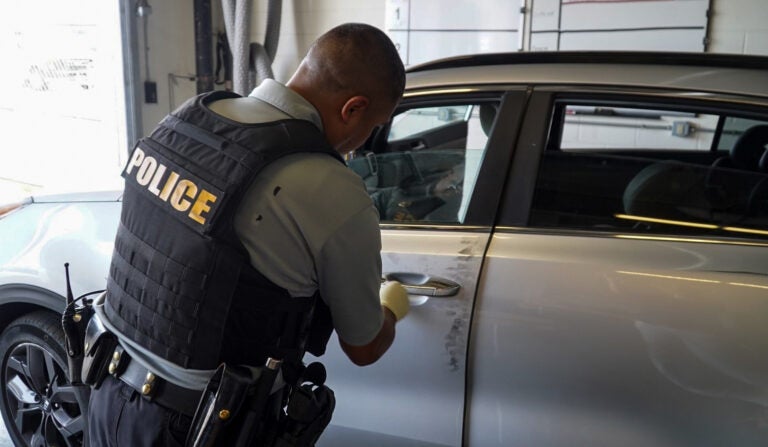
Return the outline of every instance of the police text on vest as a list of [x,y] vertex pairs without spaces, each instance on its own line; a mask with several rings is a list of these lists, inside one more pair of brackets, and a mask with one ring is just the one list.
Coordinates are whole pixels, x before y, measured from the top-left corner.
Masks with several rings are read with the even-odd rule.
[[[185,212],[189,210],[188,217],[200,224],[205,224],[206,220],[205,214],[210,211],[210,205],[216,201],[217,196],[196,184],[193,180],[181,178],[177,172],[170,170],[155,158],[148,155],[137,145],[125,169],[124,176],[134,175],[138,184],[147,188],[147,190],[163,201],[169,203],[176,211]],[[138,168],[133,175],[134,168]]]

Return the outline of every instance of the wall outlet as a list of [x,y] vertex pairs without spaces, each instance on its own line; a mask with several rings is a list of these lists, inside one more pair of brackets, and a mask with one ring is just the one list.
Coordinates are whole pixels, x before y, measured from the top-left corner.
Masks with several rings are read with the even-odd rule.
[[152,81],[144,81],[144,91],[145,103],[157,103],[157,84]]

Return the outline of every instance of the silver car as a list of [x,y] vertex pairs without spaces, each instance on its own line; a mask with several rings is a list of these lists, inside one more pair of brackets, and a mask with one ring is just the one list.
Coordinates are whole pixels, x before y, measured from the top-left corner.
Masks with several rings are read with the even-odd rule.
[[[384,276],[407,285],[413,310],[399,326],[395,344],[380,362],[362,369],[351,364],[333,341],[322,360],[338,402],[332,423],[320,441],[321,446],[746,446],[768,445],[768,58],[703,54],[647,53],[531,53],[482,55],[444,60],[410,68],[405,97],[388,125],[376,131],[348,165],[362,177],[381,215]],[[119,192],[36,198],[6,210],[0,221],[0,361],[2,414],[11,435],[18,445],[80,445],[83,427],[79,404],[65,378],[66,361],[58,322],[65,292],[64,263],[69,261],[75,295],[104,288],[120,206]]]

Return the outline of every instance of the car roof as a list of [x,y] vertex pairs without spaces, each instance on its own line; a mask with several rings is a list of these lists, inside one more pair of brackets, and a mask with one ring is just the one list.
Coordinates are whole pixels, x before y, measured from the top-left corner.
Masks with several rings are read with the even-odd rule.
[[119,201],[122,195],[122,191],[90,191],[66,193],[57,193],[35,195],[31,199],[31,203],[54,203],[77,202],[114,202]]
[[408,72],[408,91],[466,85],[504,85],[511,84],[607,86],[623,87],[664,88],[679,90],[723,93],[768,98],[768,57],[727,54],[659,52],[536,52],[532,53],[494,53],[447,58],[409,67]]

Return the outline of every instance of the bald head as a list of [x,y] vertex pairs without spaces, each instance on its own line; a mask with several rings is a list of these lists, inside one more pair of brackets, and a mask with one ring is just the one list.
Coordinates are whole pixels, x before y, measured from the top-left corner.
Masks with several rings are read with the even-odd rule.
[[405,80],[404,69],[401,59],[393,43],[385,33],[375,27],[365,24],[349,23],[335,27],[318,38],[312,46],[297,72],[297,76],[303,76],[316,87],[325,89],[330,93],[361,94],[369,97],[373,102],[384,101],[394,103],[398,101],[403,92]]
[[366,24],[349,23],[335,27],[321,36],[315,41],[287,86],[302,95],[317,108],[321,115],[327,138],[341,152],[353,150],[350,146],[356,144],[366,130],[370,133],[372,128],[388,118],[403,93],[405,81],[404,67],[395,46],[386,34],[374,27]]

